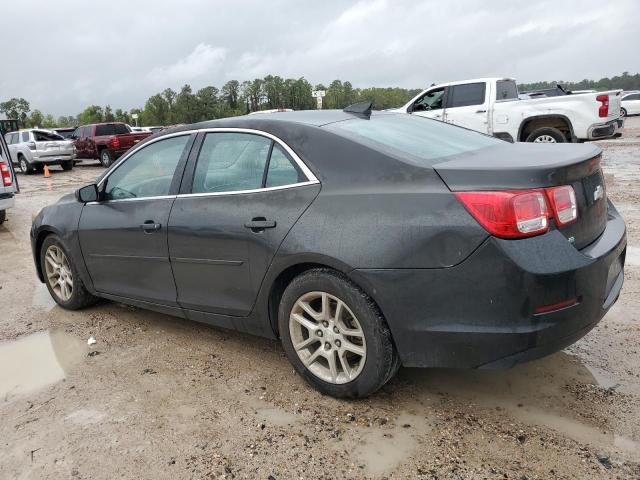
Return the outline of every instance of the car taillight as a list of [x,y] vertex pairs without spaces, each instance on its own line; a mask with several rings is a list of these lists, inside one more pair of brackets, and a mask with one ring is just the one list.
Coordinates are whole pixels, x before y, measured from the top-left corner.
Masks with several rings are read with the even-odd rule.
[[564,186],[548,188],[546,191],[557,225],[562,226],[571,223],[577,219],[577,205],[575,193],[573,187],[565,185]]
[[596,98],[597,101],[601,103],[601,105],[599,108],[599,117],[605,118],[608,116],[609,102],[609,96],[607,95],[598,95]]
[[36,150],[36,143],[32,141],[30,142],[28,142],[27,145],[30,150]]
[[12,179],[8,164],[4,161],[0,161],[0,173],[2,177],[3,186],[8,187],[12,186]]
[[119,149],[120,147],[120,141],[119,137],[114,137],[111,141],[111,145],[113,149]]
[[471,214],[491,235],[501,238],[511,239],[531,237],[547,232],[549,227],[549,218],[554,218],[559,227],[572,222],[577,218],[577,206],[575,194],[571,185],[544,189],[495,191],[455,192],[456,196]]

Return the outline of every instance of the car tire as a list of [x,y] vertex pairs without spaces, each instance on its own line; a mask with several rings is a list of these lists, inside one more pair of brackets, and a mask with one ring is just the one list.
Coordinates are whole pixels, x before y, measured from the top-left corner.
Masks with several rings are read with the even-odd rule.
[[108,168],[113,162],[113,156],[111,152],[107,149],[106,148],[101,150],[99,154],[100,156],[100,161],[102,165],[106,168]]
[[[400,363],[388,326],[377,306],[360,288],[339,272],[324,267],[307,271],[292,280],[283,293],[279,306],[278,323],[282,344],[287,356],[297,372],[312,386],[324,394],[339,398],[362,398],[374,393],[392,378],[398,370]],[[312,318],[306,306],[310,307],[316,316]],[[304,322],[299,321],[300,316]]]
[[53,234],[45,238],[40,251],[40,264],[45,283],[53,299],[62,307],[69,310],[76,310],[84,308],[96,303],[98,298],[89,293],[83,283],[71,258],[59,237]]
[[24,156],[20,155],[18,158],[18,162],[20,169],[20,170],[23,174],[28,175],[33,173],[35,169],[33,165],[27,161],[27,160]]
[[625,108],[621,108],[621,117],[625,117],[627,116],[627,112]]
[[73,169],[74,163],[72,160],[68,160],[70,161],[65,161],[60,163],[60,165],[63,171],[69,171]]
[[542,143],[563,143],[567,142],[567,140],[563,133],[559,130],[555,128],[551,127],[544,127],[534,130],[526,139],[527,142]]
[[0,225],[6,221],[6,210],[0,210]]

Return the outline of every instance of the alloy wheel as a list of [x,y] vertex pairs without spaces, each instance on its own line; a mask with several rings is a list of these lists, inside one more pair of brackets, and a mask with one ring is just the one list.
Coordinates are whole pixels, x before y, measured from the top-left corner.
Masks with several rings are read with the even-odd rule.
[[73,274],[68,260],[61,248],[55,245],[50,245],[47,250],[45,256],[45,269],[48,283],[52,290],[58,298],[64,302],[69,301],[73,293]]
[[25,174],[28,173],[29,169],[29,167],[27,161],[23,158],[22,157],[19,161],[20,168],[21,172]]
[[555,138],[549,135],[541,135],[537,137],[536,137],[534,141],[534,143],[557,143]]
[[320,379],[333,384],[344,384],[356,379],[364,367],[366,359],[366,343],[364,333],[358,320],[344,301],[326,292],[317,291],[304,294],[295,303],[289,316],[289,328],[292,344],[299,358],[308,370]]

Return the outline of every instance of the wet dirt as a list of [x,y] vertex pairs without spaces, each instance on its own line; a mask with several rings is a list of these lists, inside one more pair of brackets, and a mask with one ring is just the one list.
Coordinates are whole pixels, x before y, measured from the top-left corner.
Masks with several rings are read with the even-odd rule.
[[[340,401],[318,394],[295,374],[277,342],[254,338],[106,301],[80,312],[64,311],[52,301],[45,287],[35,277],[28,238],[32,214],[68,191],[90,182],[103,171],[98,165],[82,164],[69,173],[53,169],[51,178],[19,176],[23,190],[0,234],[0,478],[278,478],[530,478],[640,478],[640,117],[629,118],[623,139],[601,142],[608,194],[628,222],[628,245],[624,289],[619,301],[591,333],[561,353],[505,371],[474,371],[401,369],[398,376],[373,397],[359,401]],[[95,336],[97,344],[87,346],[89,336]]]

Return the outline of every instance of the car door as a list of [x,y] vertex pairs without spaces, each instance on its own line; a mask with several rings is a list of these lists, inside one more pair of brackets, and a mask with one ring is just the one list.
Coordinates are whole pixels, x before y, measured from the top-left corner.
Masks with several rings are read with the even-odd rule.
[[190,146],[195,137],[187,133],[161,138],[136,150],[116,166],[99,184],[100,201],[86,204],[81,214],[79,225],[79,238],[83,256],[95,289],[103,293],[171,306],[176,306],[176,291],[168,256],[167,239],[167,228],[169,216],[178,188]]
[[439,120],[443,120],[444,116],[444,101],[446,93],[446,87],[440,87],[428,90],[413,103],[409,108],[407,113]]
[[632,94],[625,98],[625,104],[623,105],[627,110],[627,114],[633,115],[640,114],[640,94]]
[[445,103],[444,121],[448,123],[464,127],[484,133],[489,133],[489,103],[490,93],[487,82],[474,82],[449,86]]
[[17,164],[17,152],[15,144],[17,143],[18,137],[18,132],[14,132],[6,135],[5,137],[11,160],[13,164]]
[[[273,137],[254,131],[232,132],[216,130],[200,134],[198,155],[190,160],[183,183],[183,191],[176,200],[169,221],[169,249],[180,306],[193,311],[245,317],[251,312],[263,279],[274,255],[287,233],[320,191],[320,186],[317,180],[291,149]],[[202,319],[192,314],[189,318]]]

